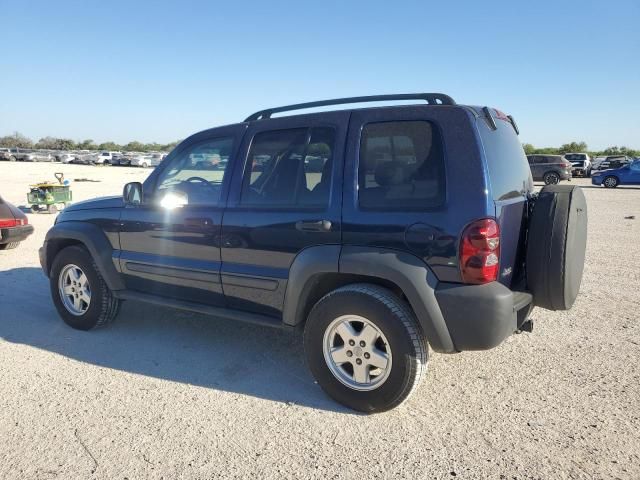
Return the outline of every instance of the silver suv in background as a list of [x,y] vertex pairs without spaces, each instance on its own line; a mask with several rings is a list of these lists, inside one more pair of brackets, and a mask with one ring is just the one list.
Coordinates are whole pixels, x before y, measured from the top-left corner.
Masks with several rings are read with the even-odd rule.
[[573,176],[590,177],[592,168],[591,157],[586,153],[568,153],[563,156],[572,164],[571,171]]

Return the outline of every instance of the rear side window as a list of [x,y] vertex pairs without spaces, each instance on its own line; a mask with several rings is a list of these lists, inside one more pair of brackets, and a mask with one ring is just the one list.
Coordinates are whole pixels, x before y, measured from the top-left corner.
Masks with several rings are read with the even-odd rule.
[[329,202],[332,170],[332,161],[336,132],[332,127],[318,127],[259,132],[253,139],[248,156],[247,170],[244,177],[241,198],[241,203],[262,207],[276,206],[293,207],[327,206]]
[[441,205],[445,198],[445,178],[442,140],[439,132],[430,121],[399,121],[366,124],[362,131],[358,171],[359,205],[362,209],[384,210],[403,209],[428,209]]

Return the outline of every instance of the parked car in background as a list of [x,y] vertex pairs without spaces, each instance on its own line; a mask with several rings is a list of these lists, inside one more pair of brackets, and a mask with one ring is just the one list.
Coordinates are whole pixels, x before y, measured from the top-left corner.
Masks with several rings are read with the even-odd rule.
[[87,165],[92,165],[96,163],[96,158],[98,154],[94,152],[85,151],[81,151],[76,154],[75,159],[72,163],[82,164]]
[[616,155],[610,156],[605,157],[603,161],[599,163],[598,170],[600,171],[610,169],[616,169],[631,163],[631,159],[625,155]]
[[66,164],[73,163],[76,158],[76,154],[68,152],[63,152],[57,156],[59,162]]
[[600,165],[606,158],[606,156],[596,156],[592,161],[592,172],[600,169]]
[[102,151],[96,155],[94,159],[94,163],[98,165],[108,165],[112,164],[113,159],[118,157],[122,153],[117,151]]
[[130,165],[145,168],[158,166],[164,157],[162,154],[143,154],[139,155],[136,155],[131,158]]
[[54,162],[54,157],[50,153],[37,151],[32,151],[21,156],[19,160],[27,162]]
[[614,188],[620,185],[640,185],[640,159],[618,168],[605,170],[593,173],[591,180],[593,185],[603,185],[607,188]]
[[570,180],[572,177],[571,169],[573,165],[561,155],[548,155],[536,154],[527,156],[531,171],[534,180],[539,181],[543,181],[546,185],[557,184],[562,180]]
[[[0,161],[11,161],[12,157],[11,152],[9,148],[0,148]],[[15,160],[15,159],[16,158],[12,159]]]
[[29,225],[27,216],[20,210],[10,203],[5,201],[0,196],[0,250],[6,250],[16,248],[18,244],[32,234],[34,230],[33,226]]
[[592,169],[591,158],[587,153],[568,153],[563,156],[572,164],[571,172],[573,176],[586,177],[590,177]]

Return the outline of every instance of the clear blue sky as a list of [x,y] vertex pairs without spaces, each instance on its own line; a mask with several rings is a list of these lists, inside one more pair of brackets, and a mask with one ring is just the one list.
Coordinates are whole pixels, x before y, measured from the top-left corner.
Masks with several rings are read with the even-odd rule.
[[468,1],[464,2],[402,1],[234,1],[50,1],[0,0],[0,136],[18,131],[36,140],[44,135],[125,143],[131,140],[167,142],[215,125],[237,122],[259,108],[326,98],[386,93],[438,91],[450,94],[459,102],[494,106],[514,115],[520,126],[522,140],[542,147],[583,139],[593,150],[616,144],[640,149],[640,1]]

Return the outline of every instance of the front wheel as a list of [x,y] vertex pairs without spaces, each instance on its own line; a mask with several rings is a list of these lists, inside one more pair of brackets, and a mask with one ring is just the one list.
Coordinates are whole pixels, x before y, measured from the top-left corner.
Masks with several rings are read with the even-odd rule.
[[313,308],[309,315],[304,333],[304,345],[308,364],[315,378],[328,395],[344,405],[355,410],[371,413],[386,411],[403,403],[417,387],[427,365],[428,347],[413,313],[407,304],[388,289],[376,285],[364,284],[354,284],[340,288],[324,296]]
[[64,321],[73,328],[80,330],[88,330],[108,324],[116,317],[119,309],[120,301],[116,299],[102,277],[93,259],[87,250],[80,246],[71,246],[60,251],[54,260],[50,274],[50,290],[55,307]]
[[617,178],[613,176],[609,176],[604,179],[603,183],[606,188],[613,188],[617,187],[619,182]]
[[550,172],[545,174],[543,178],[545,185],[549,185],[558,184],[560,181],[560,177],[557,173],[553,172]]

